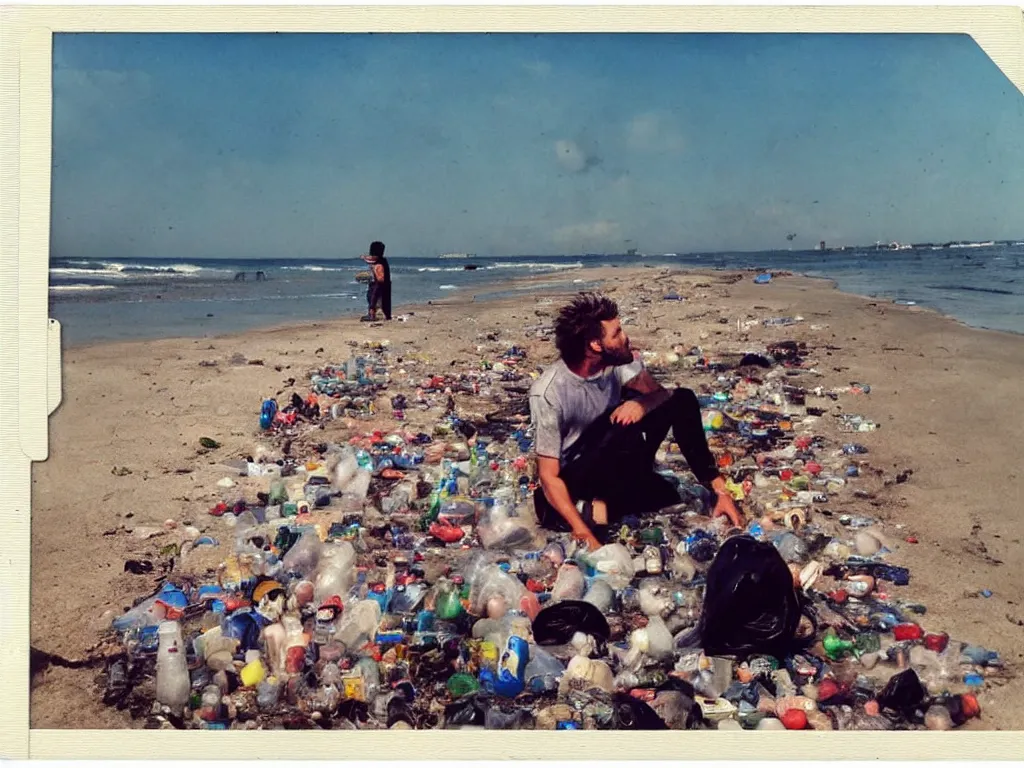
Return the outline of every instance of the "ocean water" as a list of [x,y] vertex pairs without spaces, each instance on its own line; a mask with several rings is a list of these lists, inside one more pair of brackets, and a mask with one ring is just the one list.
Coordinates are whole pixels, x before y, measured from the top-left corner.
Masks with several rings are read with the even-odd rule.
[[[359,259],[285,260],[110,260],[54,258],[50,268],[50,315],[62,323],[66,347],[115,340],[210,336],[294,322],[314,321],[364,313],[366,287],[354,279],[366,266]],[[401,314],[401,307],[469,290],[480,296],[530,290],[504,284],[520,276],[544,275],[543,287],[585,287],[578,273],[583,267],[644,265],[722,269],[761,269],[784,270],[834,279],[840,290],[933,308],[972,326],[1024,333],[1024,241],[1006,244],[919,248],[900,251],[780,252],[621,256],[595,255],[476,257],[464,259],[390,257],[395,315]],[[255,281],[256,270],[264,270],[267,280]],[[246,272],[245,282],[234,279],[239,272]]]

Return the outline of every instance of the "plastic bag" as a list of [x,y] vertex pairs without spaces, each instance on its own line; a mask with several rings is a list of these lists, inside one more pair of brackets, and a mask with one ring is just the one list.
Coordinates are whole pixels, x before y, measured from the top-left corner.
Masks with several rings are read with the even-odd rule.
[[334,486],[339,489],[344,489],[353,479],[359,470],[359,466],[353,450],[347,446],[338,453],[333,455],[328,463],[334,463],[333,470],[333,478]]
[[497,496],[493,504],[479,516],[476,531],[482,545],[487,549],[508,549],[529,545],[534,535],[524,519],[514,516],[514,509],[509,498]]
[[613,609],[615,602],[615,593],[611,586],[603,579],[595,579],[585,594],[583,600],[588,603],[594,606],[603,613],[607,613]]
[[584,576],[575,563],[567,562],[560,567],[554,584],[551,590],[551,599],[552,603],[564,600],[578,600],[583,597],[586,587]]
[[473,580],[470,591],[470,610],[475,615],[499,618],[509,609],[522,610],[533,619],[539,609],[536,596],[526,590],[520,581],[494,565],[489,565],[480,571]]
[[374,637],[382,615],[380,604],[374,600],[360,600],[345,609],[342,622],[337,632],[336,639],[351,651],[362,647]]
[[623,694],[616,694],[613,700],[614,712],[614,728],[621,730],[665,730],[669,728],[666,723],[651,706],[631,696]]
[[314,599],[318,604],[335,595],[343,597],[348,593],[355,581],[356,576],[354,567],[356,556],[353,546],[349,542],[345,541],[340,543],[323,545],[321,551],[316,574]]
[[726,540],[709,568],[702,612],[698,626],[702,645],[707,655],[740,656],[763,653],[783,659],[792,648],[801,613],[792,575],[778,551],[770,544],[758,542],[749,536],[739,535]]
[[301,537],[287,552],[282,561],[285,571],[306,578],[312,575],[316,570],[323,545],[316,533],[312,531],[307,531]]
[[629,585],[635,573],[633,561],[628,549],[621,544],[611,544],[603,546],[586,557],[587,562],[594,568],[596,577],[604,579],[615,589],[622,589]]
[[344,499],[361,502],[365,500],[367,496],[372,478],[372,474],[368,471],[364,469],[358,469],[351,479],[342,489]]
[[601,641],[606,641],[610,635],[610,628],[604,615],[589,602],[566,600],[546,607],[538,613],[533,621],[533,635],[537,644],[546,646],[563,645],[571,641],[576,633],[590,635]]
[[548,693],[556,691],[560,680],[565,671],[563,663],[538,645],[530,645],[530,659],[524,674],[526,681],[527,689],[530,693],[539,694]]

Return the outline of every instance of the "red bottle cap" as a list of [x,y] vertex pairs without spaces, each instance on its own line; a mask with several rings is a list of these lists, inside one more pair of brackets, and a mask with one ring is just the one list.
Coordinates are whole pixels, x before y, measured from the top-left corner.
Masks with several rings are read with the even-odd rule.
[[791,470],[785,469],[780,471],[780,478],[783,482],[787,482],[793,478],[794,474]]

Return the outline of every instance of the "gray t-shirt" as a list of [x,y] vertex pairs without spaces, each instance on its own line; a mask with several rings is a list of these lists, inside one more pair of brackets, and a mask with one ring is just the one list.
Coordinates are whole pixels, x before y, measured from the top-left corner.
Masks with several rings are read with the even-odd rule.
[[601,372],[589,378],[583,378],[571,372],[563,361],[559,360],[548,368],[534,384],[530,392],[530,406],[535,435],[535,448],[539,456],[564,459],[567,450],[580,436],[585,429],[610,407],[620,402],[622,386],[636,377],[643,369],[642,361],[636,360],[631,364],[606,368]]

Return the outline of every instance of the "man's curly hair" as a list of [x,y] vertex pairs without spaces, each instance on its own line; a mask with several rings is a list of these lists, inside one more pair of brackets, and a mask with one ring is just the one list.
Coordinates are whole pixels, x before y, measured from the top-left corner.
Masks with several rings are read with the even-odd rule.
[[560,310],[554,324],[555,344],[563,360],[570,365],[576,365],[584,359],[587,346],[590,342],[601,338],[602,332],[601,323],[618,317],[618,306],[612,299],[593,293],[581,293]]

